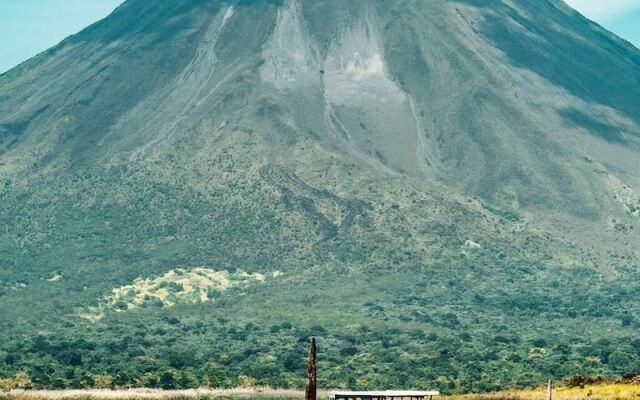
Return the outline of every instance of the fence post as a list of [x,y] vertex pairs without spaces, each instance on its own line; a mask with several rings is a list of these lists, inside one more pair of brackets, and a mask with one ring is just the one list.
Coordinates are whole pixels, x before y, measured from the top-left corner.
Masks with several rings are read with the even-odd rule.
[[311,339],[311,343],[308,361],[308,365],[307,380],[305,388],[305,400],[316,400],[317,382],[317,368],[316,353],[317,349],[315,336]]

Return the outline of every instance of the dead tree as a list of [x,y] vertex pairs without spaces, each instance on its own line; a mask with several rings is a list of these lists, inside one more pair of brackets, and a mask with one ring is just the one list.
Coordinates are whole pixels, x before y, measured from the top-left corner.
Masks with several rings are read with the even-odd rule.
[[308,360],[308,365],[307,380],[305,388],[305,400],[316,400],[317,382],[317,364],[316,353],[317,349],[315,337],[311,339],[311,343],[309,355]]

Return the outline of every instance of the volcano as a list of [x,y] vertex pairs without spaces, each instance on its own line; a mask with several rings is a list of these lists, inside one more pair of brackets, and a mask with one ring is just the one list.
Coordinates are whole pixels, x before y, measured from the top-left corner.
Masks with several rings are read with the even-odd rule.
[[635,316],[640,309],[640,51],[557,0],[196,0],[162,1],[128,0],[108,17],[0,76],[0,307],[0,376],[8,381],[25,370],[33,387],[124,386],[178,387],[256,385],[301,387],[307,338],[319,336],[320,385],[359,388],[439,388],[445,392],[492,390],[574,375],[620,375],[640,368],[640,337]]

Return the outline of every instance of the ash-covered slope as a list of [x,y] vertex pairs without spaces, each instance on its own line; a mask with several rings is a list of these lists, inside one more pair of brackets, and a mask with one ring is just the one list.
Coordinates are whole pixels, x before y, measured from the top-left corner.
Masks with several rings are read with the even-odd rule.
[[636,369],[637,359],[624,356],[637,346],[638,277],[640,202],[640,52],[557,1],[350,1],[336,0],[158,1],[128,0],[107,18],[0,77],[0,312],[11,317],[1,320],[0,373],[6,377],[27,370],[35,387],[89,386],[109,375],[112,385],[180,386],[258,384],[297,386],[304,366],[295,355],[311,333],[327,340],[324,386],[375,387],[438,387],[451,391],[496,389],[505,384],[530,384],[555,376],[622,373]]
[[[586,20],[560,2],[470,1],[395,2],[391,4],[364,1],[210,2],[186,1],[173,4],[129,1],[105,20],[2,77],[2,151],[14,160],[11,168],[23,168],[38,162],[100,163],[117,156],[143,157],[192,127],[206,122],[218,136],[239,128],[274,136],[271,150],[286,153],[286,143],[302,136],[312,137],[385,173],[411,176],[430,181],[439,181],[505,205],[529,208],[561,208],[563,212],[589,217],[597,216],[606,203],[602,190],[609,172],[637,190],[639,183],[633,167],[638,163],[640,80],[640,52]],[[41,143],[41,152],[23,154],[34,142]]]

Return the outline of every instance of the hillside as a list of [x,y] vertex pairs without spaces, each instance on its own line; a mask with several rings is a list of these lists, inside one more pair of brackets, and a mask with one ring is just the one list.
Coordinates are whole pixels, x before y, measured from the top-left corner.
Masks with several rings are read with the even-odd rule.
[[577,374],[615,376],[639,369],[640,205],[640,51],[555,0],[430,1],[330,0],[157,1],[127,0],[114,14],[0,77],[0,347],[0,378],[28,375],[29,386],[45,388],[108,386],[170,388],[250,385],[301,388],[308,336],[320,337],[321,386],[354,388],[435,387],[447,392],[499,390]]

